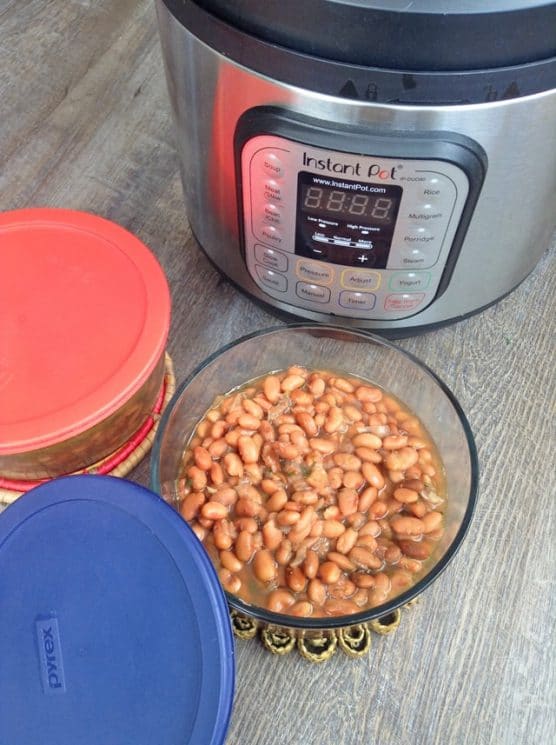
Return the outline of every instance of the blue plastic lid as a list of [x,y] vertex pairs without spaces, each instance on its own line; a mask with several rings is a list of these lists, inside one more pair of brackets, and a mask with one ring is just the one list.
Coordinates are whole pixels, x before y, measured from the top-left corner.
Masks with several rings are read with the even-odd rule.
[[0,744],[15,745],[220,745],[224,742],[231,712],[234,688],[234,645],[226,602],[215,572],[201,544],[178,514],[155,494],[131,482],[105,476],[72,476],[48,482],[27,493],[0,516]]

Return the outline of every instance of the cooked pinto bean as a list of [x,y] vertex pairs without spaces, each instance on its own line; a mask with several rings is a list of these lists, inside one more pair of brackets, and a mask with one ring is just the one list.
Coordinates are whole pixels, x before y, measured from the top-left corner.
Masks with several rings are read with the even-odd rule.
[[199,424],[182,459],[183,464],[179,482],[180,511],[216,562],[221,583],[228,592],[275,612],[307,617],[318,615],[348,615],[382,603],[412,585],[426,567],[443,532],[444,487],[441,465],[433,444],[418,419],[396,399],[374,386],[356,378],[321,371],[311,372],[295,364],[285,371],[271,374],[218,400]]

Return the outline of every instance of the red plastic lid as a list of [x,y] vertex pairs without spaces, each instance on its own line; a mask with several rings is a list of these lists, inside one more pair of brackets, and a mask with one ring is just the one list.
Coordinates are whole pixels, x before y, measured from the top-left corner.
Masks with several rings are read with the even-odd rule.
[[8,455],[50,446],[89,429],[120,408],[147,380],[165,350],[170,320],[170,296],[165,276],[153,254],[134,236],[116,224],[88,213],[46,208],[0,213],[0,454]]

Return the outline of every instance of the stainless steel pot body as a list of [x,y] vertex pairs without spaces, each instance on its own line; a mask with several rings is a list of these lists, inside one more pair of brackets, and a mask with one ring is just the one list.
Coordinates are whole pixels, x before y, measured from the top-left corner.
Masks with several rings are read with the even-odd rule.
[[345,316],[335,322],[394,335],[410,334],[467,316],[492,304],[515,288],[532,270],[548,246],[556,221],[556,89],[521,98],[470,105],[430,106],[403,106],[350,100],[291,86],[263,76],[224,56],[202,42],[173,17],[161,0],[157,0],[160,33],[172,108],[174,113],[187,213],[193,232],[204,251],[219,269],[248,294],[286,313],[320,322],[330,322],[331,314],[281,301],[261,290],[247,271],[241,243],[238,198],[238,174],[235,161],[234,138],[238,121],[246,111],[266,105],[338,126],[337,151],[350,151],[350,143],[340,131],[346,124],[381,132],[406,131],[409,136],[443,132],[460,134],[478,144],[486,155],[487,165],[484,180],[449,281],[443,292],[422,311],[401,319],[390,320]]

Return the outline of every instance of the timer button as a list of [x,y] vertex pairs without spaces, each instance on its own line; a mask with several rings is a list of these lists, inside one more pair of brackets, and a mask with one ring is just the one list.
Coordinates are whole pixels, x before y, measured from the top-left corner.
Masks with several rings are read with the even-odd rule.
[[262,154],[261,162],[262,170],[267,174],[276,178],[283,176],[284,172],[284,168],[279,156],[272,152],[267,152]]
[[260,282],[265,286],[271,289],[281,292],[285,292],[287,289],[287,279],[281,274],[279,274],[269,269],[256,265],[255,269]]
[[297,296],[305,300],[321,303],[326,303],[330,301],[331,294],[329,289],[320,285],[303,282],[297,282],[296,291]]
[[339,303],[341,307],[353,310],[370,310],[374,308],[376,301],[376,294],[366,292],[366,293],[350,291],[342,291],[339,296]]
[[265,266],[276,271],[285,272],[288,268],[288,260],[286,255],[279,251],[256,243],[255,248],[255,259]]

